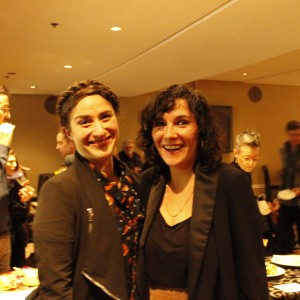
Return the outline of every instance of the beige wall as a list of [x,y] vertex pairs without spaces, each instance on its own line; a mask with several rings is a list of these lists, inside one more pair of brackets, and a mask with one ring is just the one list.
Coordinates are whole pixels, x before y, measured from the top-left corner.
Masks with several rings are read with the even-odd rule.
[[[247,128],[255,129],[262,134],[262,160],[260,164],[267,164],[270,170],[272,184],[280,184],[280,170],[281,166],[278,151],[285,139],[284,126],[290,119],[300,119],[300,87],[294,87],[259,85],[263,94],[262,101],[255,103],[248,99],[248,89],[253,85],[231,82],[199,81],[194,84],[202,93],[211,105],[229,105],[233,107],[233,135]],[[38,174],[52,172],[57,169],[62,160],[55,149],[55,137],[57,129],[57,125],[55,117],[44,110],[44,103],[48,95],[14,95],[11,102],[12,114],[12,122],[17,125],[13,145],[22,164],[32,169],[28,174],[34,186],[36,186]],[[118,152],[121,148],[121,144],[124,139],[135,139],[138,128],[138,113],[154,94],[148,94],[130,98],[121,98],[121,112],[119,117],[120,131],[120,139],[118,145]],[[261,168],[257,167],[253,175],[253,184],[258,185],[263,184]],[[232,155],[228,154],[224,156],[224,161],[231,161]]]
[[50,95],[13,95],[11,102],[11,107],[12,117],[11,122],[16,125],[16,127],[12,144],[12,148],[16,151],[19,161],[23,165],[32,169],[26,174],[30,180],[32,185],[37,189],[38,177],[39,173],[51,173],[58,169],[62,161],[62,159],[59,154],[55,149],[56,143],[55,141],[58,124],[54,115],[49,114],[44,108],[44,100]]
[[[198,81],[193,85],[201,91],[208,101],[210,105],[228,105],[233,107],[233,136],[245,129],[250,128],[259,132],[262,136],[262,159],[255,171],[253,173],[253,185],[259,186],[264,184],[261,168],[262,163],[268,165],[270,172],[272,184],[280,184],[280,174],[281,164],[279,154],[279,149],[285,140],[284,126],[291,119],[300,119],[300,88],[283,86],[259,85],[263,94],[262,99],[258,102],[252,102],[248,97],[248,89],[254,85],[234,82],[202,81]],[[126,98],[122,99],[122,108],[123,116],[120,120],[121,129],[123,137],[134,139],[137,128],[136,120],[134,117],[152,95],[151,94],[132,98]],[[233,158],[232,154],[224,154],[224,161],[230,162]]]

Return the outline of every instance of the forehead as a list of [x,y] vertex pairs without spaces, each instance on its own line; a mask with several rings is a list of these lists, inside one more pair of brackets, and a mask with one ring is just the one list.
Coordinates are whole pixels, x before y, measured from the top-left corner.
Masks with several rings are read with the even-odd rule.
[[164,113],[164,115],[175,114],[181,115],[184,114],[191,114],[191,112],[188,105],[187,101],[184,99],[176,99],[174,105],[174,107],[167,112]]
[[300,136],[300,128],[298,129],[296,129],[287,131],[288,135],[291,136]]
[[13,154],[9,154],[7,158],[7,161],[12,161],[16,160],[16,156]]
[[108,110],[112,110],[114,111],[112,104],[107,100],[101,96],[99,95],[91,95],[81,99],[73,109],[71,113],[78,115],[83,115],[88,114],[95,111],[99,112]]
[[0,106],[2,106],[2,107],[6,105],[9,106],[9,99],[7,95],[0,94]]
[[66,138],[64,134],[62,133],[58,133],[56,139],[57,137],[57,141],[62,141],[66,140]]
[[129,148],[134,147],[134,144],[132,143],[128,143],[124,145],[126,146],[124,147]]
[[259,147],[255,146],[244,145],[239,148],[239,154],[243,156],[255,156],[259,155],[260,149]]

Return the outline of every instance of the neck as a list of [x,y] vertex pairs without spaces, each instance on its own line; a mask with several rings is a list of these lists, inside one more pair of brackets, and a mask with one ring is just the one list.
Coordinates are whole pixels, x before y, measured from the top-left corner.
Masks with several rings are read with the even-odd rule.
[[112,156],[111,158],[107,160],[103,163],[102,164],[98,162],[94,163],[93,163],[97,169],[98,170],[101,172],[104,172],[110,180],[114,180],[116,176],[114,171],[114,167],[113,158]]
[[193,170],[186,171],[188,170],[183,171],[179,170],[173,171],[171,169],[171,174],[170,181],[168,184],[172,189],[175,192],[179,192],[183,190],[190,182],[194,182],[194,177],[195,175]]

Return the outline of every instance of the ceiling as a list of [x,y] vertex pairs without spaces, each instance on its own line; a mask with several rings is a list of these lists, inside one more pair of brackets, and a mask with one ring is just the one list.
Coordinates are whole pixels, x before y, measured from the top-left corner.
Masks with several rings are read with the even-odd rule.
[[[88,79],[97,79],[107,84],[120,96],[134,96],[154,91],[174,83],[183,83],[198,80],[216,80],[246,82],[254,85],[269,84],[300,86],[300,5],[298,0],[148,0],[1,0],[0,25],[0,83],[8,87],[12,94],[59,94],[76,81]],[[111,26],[119,26],[123,29],[118,32],[110,31]],[[73,69],[65,69],[63,65],[72,65]],[[37,89],[31,89],[30,85],[35,85]],[[243,76],[242,72],[247,72],[248,76]],[[50,23],[59,23],[55,27]]]

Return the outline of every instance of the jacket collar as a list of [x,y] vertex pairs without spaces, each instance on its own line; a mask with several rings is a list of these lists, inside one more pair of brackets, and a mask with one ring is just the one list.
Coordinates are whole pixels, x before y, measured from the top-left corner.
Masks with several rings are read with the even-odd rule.
[[199,166],[196,169],[195,190],[194,194],[193,211],[190,228],[190,232],[189,265],[189,291],[192,293],[196,283],[198,274],[202,266],[208,240],[212,224],[215,206],[216,193],[218,177],[218,170],[208,173],[204,173],[199,170]]

